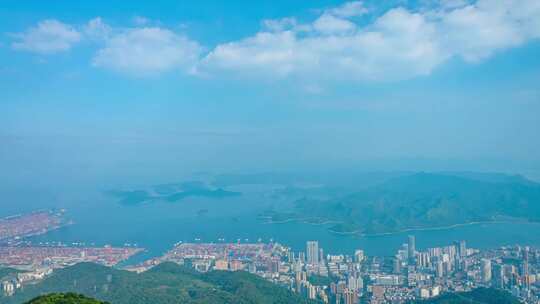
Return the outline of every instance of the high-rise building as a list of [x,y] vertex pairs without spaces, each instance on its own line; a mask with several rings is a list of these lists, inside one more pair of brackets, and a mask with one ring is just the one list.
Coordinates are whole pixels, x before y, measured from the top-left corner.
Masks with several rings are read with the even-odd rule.
[[455,254],[454,259],[457,260],[462,260],[460,259],[467,256],[466,242],[463,240],[461,241],[456,241],[453,243],[454,245]]
[[416,263],[419,267],[423,267],[425,268],[429,266],[430,261],[429,254],[426,252],[419,252],[417,255],[417,259]]
[[456,253],[457,253],[456,257],[459,257],[460,255],[460,242],[456,241],[455,242],[454,240],[453,245],[455,248]]
[[305,261],[305,253],[303,252],[299,252],[299,256],[298,258],[301,263],[304,263]]
[[491,260],[487,259],[482,259],[481,262],[481,268],[482,280],[484,283],[488,283],[490,282],[492,277]]
[[401,262],[400,258],[396,256],[394,259],[393,264],[393,270],[394,274],[400,274],[401,272]]
[[308,286],[307,292],[308,290],[308,298],[311,299],[316,299],[317,295],[317,291],[316,287],[310,284]]
[[358,295],[357,293],[353,291],[347,290],[343,295],[345,304],[357,304],[358,302]]
[[415,236],[413,235],[409,235],[408,238],[408,255],[409,263],[414,264],[415,254],[416,250],[415,243]]
[[356,291],[361,290],[363,287],[363,282],[362,278],[356,275],[350,275],[347,282],[347,287],[349,290]]
[[445,273],[449,274],[452,273],[453,269],[453,263],[452,263],[449,261],[445,261],[444,263],[443,261],[443,265],[445,272]]
[[337,287],[337,293],[343,293],[347,290],[347,286],[346,281],[342,280],[340,280],[339,282],[338,280]]
[[461,240],[459,243],[459,253],[461,257],[466,257],[467,255],[467,251],[466,242],[465,240]]
[[357,286],[361,293],[362,289],[363,291],[364,286],[364,282],[361,276],[358,276],[357,281]]
[[355,258],[355,262],[359,263],[363,261],[364,259],[364,251],[360,249],[357,249],[355,252],[354,256]]
[[529,251],[526,247],[523,253],[523,260],[522,271],[523,281],[526,288],[529,288],[530,284],[529,269]]
[[503,265],[499,264],[494,264],[492,268],[492,272],[493,286],[497,288],[502,289],[504,288],[504,269]]
[[317,265],[319,262],[319,250],[318,241],[308,241],[307,244],[307,263],[313,265]]
[[444,272],[443,261],[441,260],[437,260],[436,265],[436,276],[440,278],[444,276]]
[[406,243],[404,244],[402,244],[402,250],[405,254],[404,256],[404,260],[408,260],[409,256],[408,255],[409,251],[408,248],[408,244]]
[[295,259],[295,256],[293,251],[289,251],[287,255],[287,258],[289,263],[293,263]]

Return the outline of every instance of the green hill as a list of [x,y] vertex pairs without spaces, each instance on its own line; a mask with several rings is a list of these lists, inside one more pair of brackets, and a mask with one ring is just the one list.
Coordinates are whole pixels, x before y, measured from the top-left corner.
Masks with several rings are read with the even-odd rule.
[[338,199],[320,200],[305,198],[297,201],[293,213],[305,217],[317,217],[341,223],[329,229],[339,232],[357,231],[368,234],[401,231],[399,230],[438,227],[482,221],[491,221],[499,219],[523,219],[540,222],[540,185],[520,178],[504,178],[500,175],[476,174],[438,174],[419,173],[402,176]]
[[286,289],[256,276],[245,272],[224,272],[216,271],[202,274],[173,263],[163,263],[146,272],[138,274],[88,263],[82,263],[67,268],[58,270],[52,275],[36,285],[28,285],[13,297],[0,298],[0,303],[22,303],[42,294],[65,292],[73,292],[116,304],[155,304],[190,303],[197,304],[210,303],[214,304],[229,303],[284,303],[311,303]]
[[483,288],[479,288],[469,292],[457,293],[445,294],[439,297],[432,299],[424,301],[419,301],[415,303],[420,304],[468,304],[472,303],[477,304],[517,304],[521,303],[507,292],[499,290]]
[[77,294],[73,293],[55,293],[41,296],[40,296],[25,303],[28,304],[108,304],[108,303],[89,298],[82,295]]

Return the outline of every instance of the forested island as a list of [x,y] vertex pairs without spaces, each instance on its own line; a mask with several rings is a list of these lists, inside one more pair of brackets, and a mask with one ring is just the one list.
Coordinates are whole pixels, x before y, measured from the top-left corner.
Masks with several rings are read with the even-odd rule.
[[174,203],[192,197],[201,197],[214,199],[218,199],[230,197],[241,196],[240,192],[229,191],[222,188],[213,187],[201,182],[195,181],[188,181],[190,182],[174,183],[151,186],[146,189],[124,190],[110,190],[105,192],[105,193],[118,199],[120,204],[132,206],[159,201],[162,201]]
[[329,223],[328,228],[331,232],[342,234],[377,234],[392,233],[413,230],[436,229],[476,223],[518,221],[540,221],[540,185],[520,177],[495,174],[456,173],[415,173],[400,176],[370,187],[336,198],[322,199],[305,196],[295,201],[293,210],[269,210],[261,214],[260,218],[270,223],[280,223],[290,221],[299,221],[309,223]]

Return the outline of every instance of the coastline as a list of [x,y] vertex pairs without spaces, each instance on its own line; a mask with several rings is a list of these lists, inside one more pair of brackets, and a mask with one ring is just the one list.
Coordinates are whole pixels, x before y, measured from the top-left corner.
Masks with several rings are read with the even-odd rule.
[[426,227],[408,228],[393,232],[378,233],[366,234],[362,234],[359,236],[366,237],[370,237],[390,235],[416,231],[425,231],[442,230],[446,230],[466,226],[485,224],[500,224],[521,223],[540,224],[539,222],[530,221],[524,220],[518,221],[520,220],[516,220],[512,221],[509,220],[505,221],[479,221],[464,223],[455,224],[444,226],[430,227]]
[[258,217],[262,222],[263,220],[263,224],[282,224],[292,222],[300,222],[306,224],[317,226],[327,225],[332,224],[338,224],[343,223],[342,221],[324,220],[326,221],[318,222],[310,222],[309,219],[303,218],[292,218],[279,221],[275,221],[270,218],[272,217],[266,216],[262,217]]
[[[403,229],[395,231],[376,233],[362,233],[360,229],[352,231],[337,231],[327,228],[327,231],[333,234],[348,236],[373,237],[391,235],[417,231],[428,231],[445,230],[467,226],[485,224],[498,224],[523,223],[540,224],[540,222],[531,221],[523,219],[519,219],[517,220],[502,220],[480,221],[476,221],[442,226],[430,227],[416,227]],[[308,221],[304,218],[292,218],[280,221],[272,221],[270,217],[260,217],[264,224],[283,224],[293,222],[299,222],[310,225],[319,226],[333,224],[339,224],[344,222],[338,221],[327,220],[320,223],[313,223]]]

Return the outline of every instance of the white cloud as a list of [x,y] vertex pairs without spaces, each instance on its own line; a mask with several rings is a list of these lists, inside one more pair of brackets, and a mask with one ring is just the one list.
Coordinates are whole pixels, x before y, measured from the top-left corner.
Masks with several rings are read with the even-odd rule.
[[343,18],[347,18],[364,15],[364,14],[368,13],[368,11],[365,7],[362,1],[350,1],[352,2],[347,2],[342,5],[338,7],[333,8],[326,11],[329,14],[339,17]]
[[188,71],[196,64],[202,50],[199,44],[183,36],[163,28],[154,27],[150,28],[133,28],[124,31],[111,37],[106,43],[105,47],[97,52],[93,60],[93,66],[106,68],[125,73],[137,75],[146,75],[159,73],[175,69],[181,69]]
[[302,83],[317,83],[321,80],[336,81],[381,81],[406,79],[428,74],[451,58],[460,58],[468,62],[480,62],[489,58],[498,52],[525,44],[531,40],[540,38],[540,0],[422,0],[424,4],[414,10],[399,7],[390,10],[381,15],[362,19],[354,18],[369,13],[361,1],[347,2],[340,6],[319,11],[319,15],[310,22],[301,22],[294,17],[262,21],[262,30],[246,38],[217,45],[203,57],[203,48],[195,41],[164,27],[148,25],[149,20],[143,17],[135,17],[133,21],[140,27],[122,28],[112,28],[99,17],[77,26],[68,25],[56,20],[45,20],[24,32],[13,35],[12,49],[43,53],[54,53],[68,50],[83,39],[103,44],[92,60],[94,66],[137,75],[155,74],[171,70],[181,70],[204,75],[225,73],[260,77],[302,79]]
[[453,9],[463,7],[469,4],[469,1],[465,0],[442,0],[440,4],[444,7],[442,8]]
[[479,61],[487,58],[497,51],[519,46],[529,40],[540,37],[540,2],[519,0],[513,1],[500,1],[480,0],[476,4],[449,11],[436,20],[440,28],[440,32],[446,36],[444,42],[446,47],[451,48],[454,53],[468,61]]
[[339,34],[350,33],[356,29],[356,25],[352,22],[348,20],[336,17],[332,15],[328,14],[324,14],[318,18],[313,24],[313,28],[317,31],[324,34]]
[[263,20],[262,24],[263,24],[264,28],[270,31],[281,31],[288,30],[294,28],[297,24],[297,22],[295,18],[289,17],[285,17],[287,18],[277,19],[271,19]]
[[133,18],[133,23],[134,21],[135,25],[140,26],[148,25],[150,23],[150,19],[147,18],[142,16],[136,16],[134,17]]
[[358,80],[362,79],[377,80],[408,78],[412,75],[422,75],[430,73],[432,69],[447,58],[435,41],[436,29],[424,19],[422,15],[410,13],[403,9],[395,9],[382,16],[367,30],[352,32],[353,28],[346,26],[334,28],[334,32],[328,31],[321,33],[321,28],[314,25],[315,30],[307,35],[301,34],[294,31],[270,32],[260,32],[256,36],[236,42],[219,45],[204,59],[203,65],[211,69],[225,69],[248,73],[284,77],[292,75],[307,78],[348,79]]
[[420,0],[419,5],[424,8],[427,9],[453,9],[463,7],[468,5],[472,2],[474,2],[474,0]]
[[71,26],[54,19],[50,19],[39,22],[37,26],[29,29],[27,31],[13,35],[15,40],[12,44],[13,49],[39,53],[53,53],[70,50],[74,44],[78,43],[81,39],[81,34]]
[[213,68],[246,71],[250,71],[255,73],[264,72],[281,76],[286,76],[297,71],[304,66],[312,66],[317,65],[317,58],[312,56],[311,52],[304,52],[304,50],[298,47],[298,41],[296,37],[296,33],[292,31],[284,31],[274,33],[266,32],[262,32],[254,36],[241,41],[224,44],[217,46],[203,61],[203,65]]
[[202,60],[200,68],[215,71],[224,70],[264,77],[294,77],[306,79],[363,80],[399,80],[429,74],[436,68],[454,56],[474,63],[486,59],[499,51],[518,46],[540,37],[540,0],[479,0],[472,4],[461,1],[440,1],[438,6],[413,11],[403,8],[395,8],[374,19],[371,24],[356,24],[349,17],[364,14],[365,10],[361,2],[349,2],[337,8],[325,10],[314,22],[301,24],[296,22],[292,26],[267,26],[260,32],[251,37],[219,45]]
[[96,17],[96,18],[90,20],[83,28],[85,35],[92,39],[99,40],[104,40],[109,38],[109,37],[112,33],[112,28],[103,21],[100,17]]

